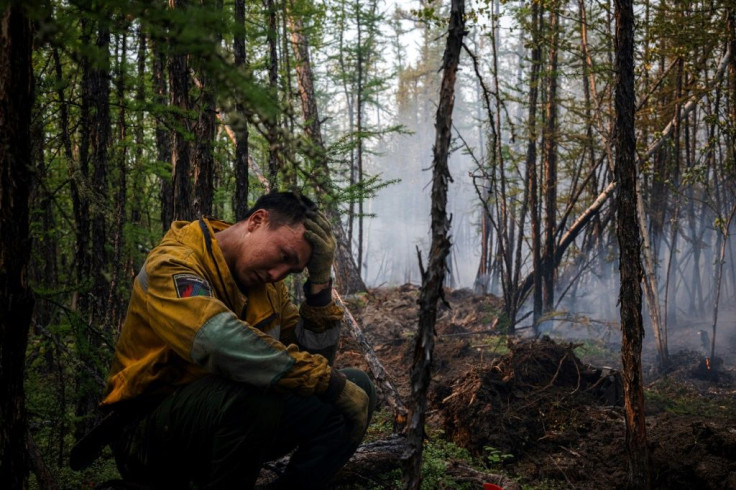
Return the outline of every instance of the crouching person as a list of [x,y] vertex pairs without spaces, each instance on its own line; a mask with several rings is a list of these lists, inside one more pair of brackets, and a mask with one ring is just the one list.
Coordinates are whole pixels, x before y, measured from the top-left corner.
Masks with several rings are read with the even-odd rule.
[[[149,255],[134,283],[129,308],[117,344],[102,408],[116,412],[124,422],[120,435],[111,444],[122,478],[153,488],[252,488],[264,462],[294,451],[278,485],[287,488],[322,488],[347,461],[361,442],[375,406],[375,390],[367,375],[356,369],[337,370],[332,368],[343,311],[332,300],[331,268],[336,244],[328,221],[310,200],[292,193],[273,193],[262,196],[243,220],[233,225],[210,219],[174,223],[162,241]],[[310,277],[304,286],[305,302],[299,309],[289,299],[283,278],[306,268]]]

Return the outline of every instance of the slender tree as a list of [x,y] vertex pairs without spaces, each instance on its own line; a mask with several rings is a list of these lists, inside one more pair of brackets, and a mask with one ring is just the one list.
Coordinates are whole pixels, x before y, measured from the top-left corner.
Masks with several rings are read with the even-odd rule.
[[[190,137],[193,128],[190,121],[189,112],[191,108],[190,97],[190,81],[188,55],[188,46],[177,45],[175,49],[171,48],[171,54],[168,61],[171,106],[177,111],[175,119],[176,128],[173,134],[172,155],[173,207],[173,218],[188,220],[192,219],[190,172],[191,165],[190,156]],[[187,0],[170,0],[169,5],[173,9],[187,10]]]
[[[197,121],[195,131],[194,154],[193,162],[194,199],[192,205],[192,218],[198,218],[203,215],[212,215],[213,205],[215,161],[214,153],[216,102],[216,94],[217,90],[208,53],[196,57],[197,78],[199,93],[197,104]],[[206,13],[206,18],[219,19],[222,8],[222,0],[201,0],[202,11]],[[222,37],[217,29],[210,28],[206,31],[210,34],[204,38],[213,51],[221,42]]]
[[557,163],[558,143],[558,124],[557,120],[558,104],[558,63],[559,51],[558,46],[560,33],[559,18],[559,8],[558,1],[551,2],[549,13],[549,26],[551,40],[548,51],[548,68],[546,78],[547,84],[543,154],[544,180],[543,190],[545,197],[544,237],[543,250],[541,262],[542,290],[542,299],[544,311],[549,312],[554,309],[555,298],[554,289],[555,285],[556,265],[554,260],[557,229],[557,193],[558,167]]
[[[268,86],[274,99],[279,100],[279,33],[278,10],[273,0],[262,0],[265,10],[267,29],[266,37],[268,48]],[[268,144],[268,157],[267,179],[272,189],[278,189],[279,174],[282,170],[283,164],[280,154],[284,152],[284,148],[279,148],[280,144],[279,130],[281,118],[277,110],[263,121],[267,129],[265,136]]]
[[640,240],[637,213],[636,147],[634,122],[635,106],[634,79],[634,16],[632,0],[615,0],[616,35],[616,81],[615,85],[616,135],[615,143],[616,151],[615,171],[619,185],[616,197],[617,219],[617,233],[619,246],[620,290],[619,294],[622,335],[622,363],[623,367],[627,453],[629,466],[628,477],[628,487],[632,489],[650,488],[649,457],[646,442],[641,354],[642,343],[644,331],[641,310],[642,295],[641,286],[642,270],[640,252]]
[[167,72],[167,59],[162,47],[162,43],[153,43],[153,82],[154,102],[158,108],[155,114],[155,137],[158,167],[162,168],[159,172],[160,186],[159,194],[161,210],[160,218],[163,231],[168,230],[174,218],[174,196],[172,176],[172,148],[171,139],[167,129],[169,119],[164,111],[168,104],[169,94]]
[[534,273],[533,302],[533,324],[536,328],[541,316],[543,303],[542,290],[542,281],[540,209],[538,202],[537,150],[537,133],[536,129],[539,74],[542,60],[542,49],[540,37],[543,20],[543,10],[541,2],[532,2],[531,14],[532,43],[531,52],[531,69],[528,100],[528,120],[529,132],[526,156],[527,188],[530,209],[532,266]]
[[[103,5],[93,5],[90,14],[95,36],[91,49],[87,96],[90,109],[82,123],[89,127],[90,145],[92,164],[88,195],[92,202],[90,207],[91,227],[91,254],[90,258],[92,286],[89,292],[89,300],[83,303],[77,325],[77,339],[80,356],[85,363],[94,366],[101,346],[99,331],[104,329],[107,312],[106,308],[110,284],[109,280],[108,225],[109,196],[110,148],[112,127],[110,110],[111,82],[110,42],[111,38],[110,19],[102,15]],[[95,413],[101,387],[84,372],[77,379],[77,400],[75,410],[78,419],[75,432],[77,438],[82,437],[95,422],[95,418],[88,415]]]
[[[234,205],[236,222],[242,220],[248,209],[248,200],[249,184],[248,177],[249,139],[249,132],[244,105],[239,100],[236,104],[236,111],[239,117],[238,122],[234,164],[235,171],[236,187],[234,198]],[[245,8],[245,0],[235,0],[235,30],[233,42],[234,60],[236,69],[246,69]]]
[[465,9],[464,0],[452,0],[448,36],[442,64],[442,79],[435,123],[436,133],[433,151],[433,170],[431,200],[431,228],[432,240],[427,271],[422,270],[422,286],[420,290],[418,330],[415,339],[411,376],[412,405],[408,425],[408,449],[404,464],[404,481],[406,489],[420,489],[422,480],[421,465],[425,433],[424,428],[428,388],[430,383],[434,344],[434,333],[438,301],[443,298],[443,283],[445,278],[446,262],[451,246],[449,235],[450,221],[446,211],[448,183],[452,180],[448,165],[449,148],[452,130],[452,119],[455,97],[455,84],[460,55],[465,34]]

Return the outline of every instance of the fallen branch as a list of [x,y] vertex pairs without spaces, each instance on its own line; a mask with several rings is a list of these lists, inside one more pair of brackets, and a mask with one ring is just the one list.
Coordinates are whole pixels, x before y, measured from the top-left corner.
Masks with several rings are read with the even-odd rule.
[[405,422],[408,411],[393,383],[391,381],[387,372],[378,358],[372,346],[366,338],[353,316],[342,300],[338,292],[333,288],[333,299],[337,305],[343,308],[345,312],[345,322],[348,328],[348,333],[357,341],[368,364],[378,387],[384,395],[387,403],[394,412],[395,421],[398,425],[403,426]]

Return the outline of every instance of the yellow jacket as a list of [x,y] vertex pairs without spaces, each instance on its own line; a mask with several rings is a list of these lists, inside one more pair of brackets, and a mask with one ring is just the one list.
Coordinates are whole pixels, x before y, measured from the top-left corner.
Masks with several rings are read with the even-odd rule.
[[158,247],[152,250],[135,280],[125,321],[118,340],[102,406],[106,406],[145,395],[169,392],[206,374],[213,373],[238,381],[265,388],[273,387],[306,395],[323,393],[327,389],[331,373],[329,362],[324,356],[299,349],[300,347],[317,352],[335,351],[343,310],[330,301],[326,306],[311,306],[305,303],[299,309],[291,302],[283,282],[268,284],[243,294],[232,278],[214,233],[230,226],[222,221],[202,219],[194,222],[175,222]]

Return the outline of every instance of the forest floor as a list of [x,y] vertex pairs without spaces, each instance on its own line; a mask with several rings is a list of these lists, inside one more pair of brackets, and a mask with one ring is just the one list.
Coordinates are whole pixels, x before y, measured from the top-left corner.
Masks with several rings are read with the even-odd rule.
[[[522,334],[512,341],[502,334],[503,320],[498,319],[502,301],[492,296],[475,296],[468,290],[446,291],[447,306],[440,306],[428,414],[428,438],[465,449],[484,470],[509,476],[526,489],[576,488],[581,489],[623,488],[627,472],[624,412],[620,373],[620,333],[615,322],[597,322],[580,317],[565,325],[565,338],[558,337],[561,330],[553,329],[537,340]],[[646,425],[653,489],[736,489],[736,334],[719,334],[718,355],[706,370],[704,349],[699,345],[697,326],[683,325],[669,331],[671,366],[665,373],[657,369],[651,339],[646,339],[643,361]],[[397,288],[374,289],[365,294],[346,299],[347,304],[405,402],[409,400],[409,369],[413,355],[413,336],[417,323],[418,287],[407,285]],[[338,366],[353,366],[369,370],[356,341],[344,335],[337,362]],[[446,478],[437,487],[459,488]]]

